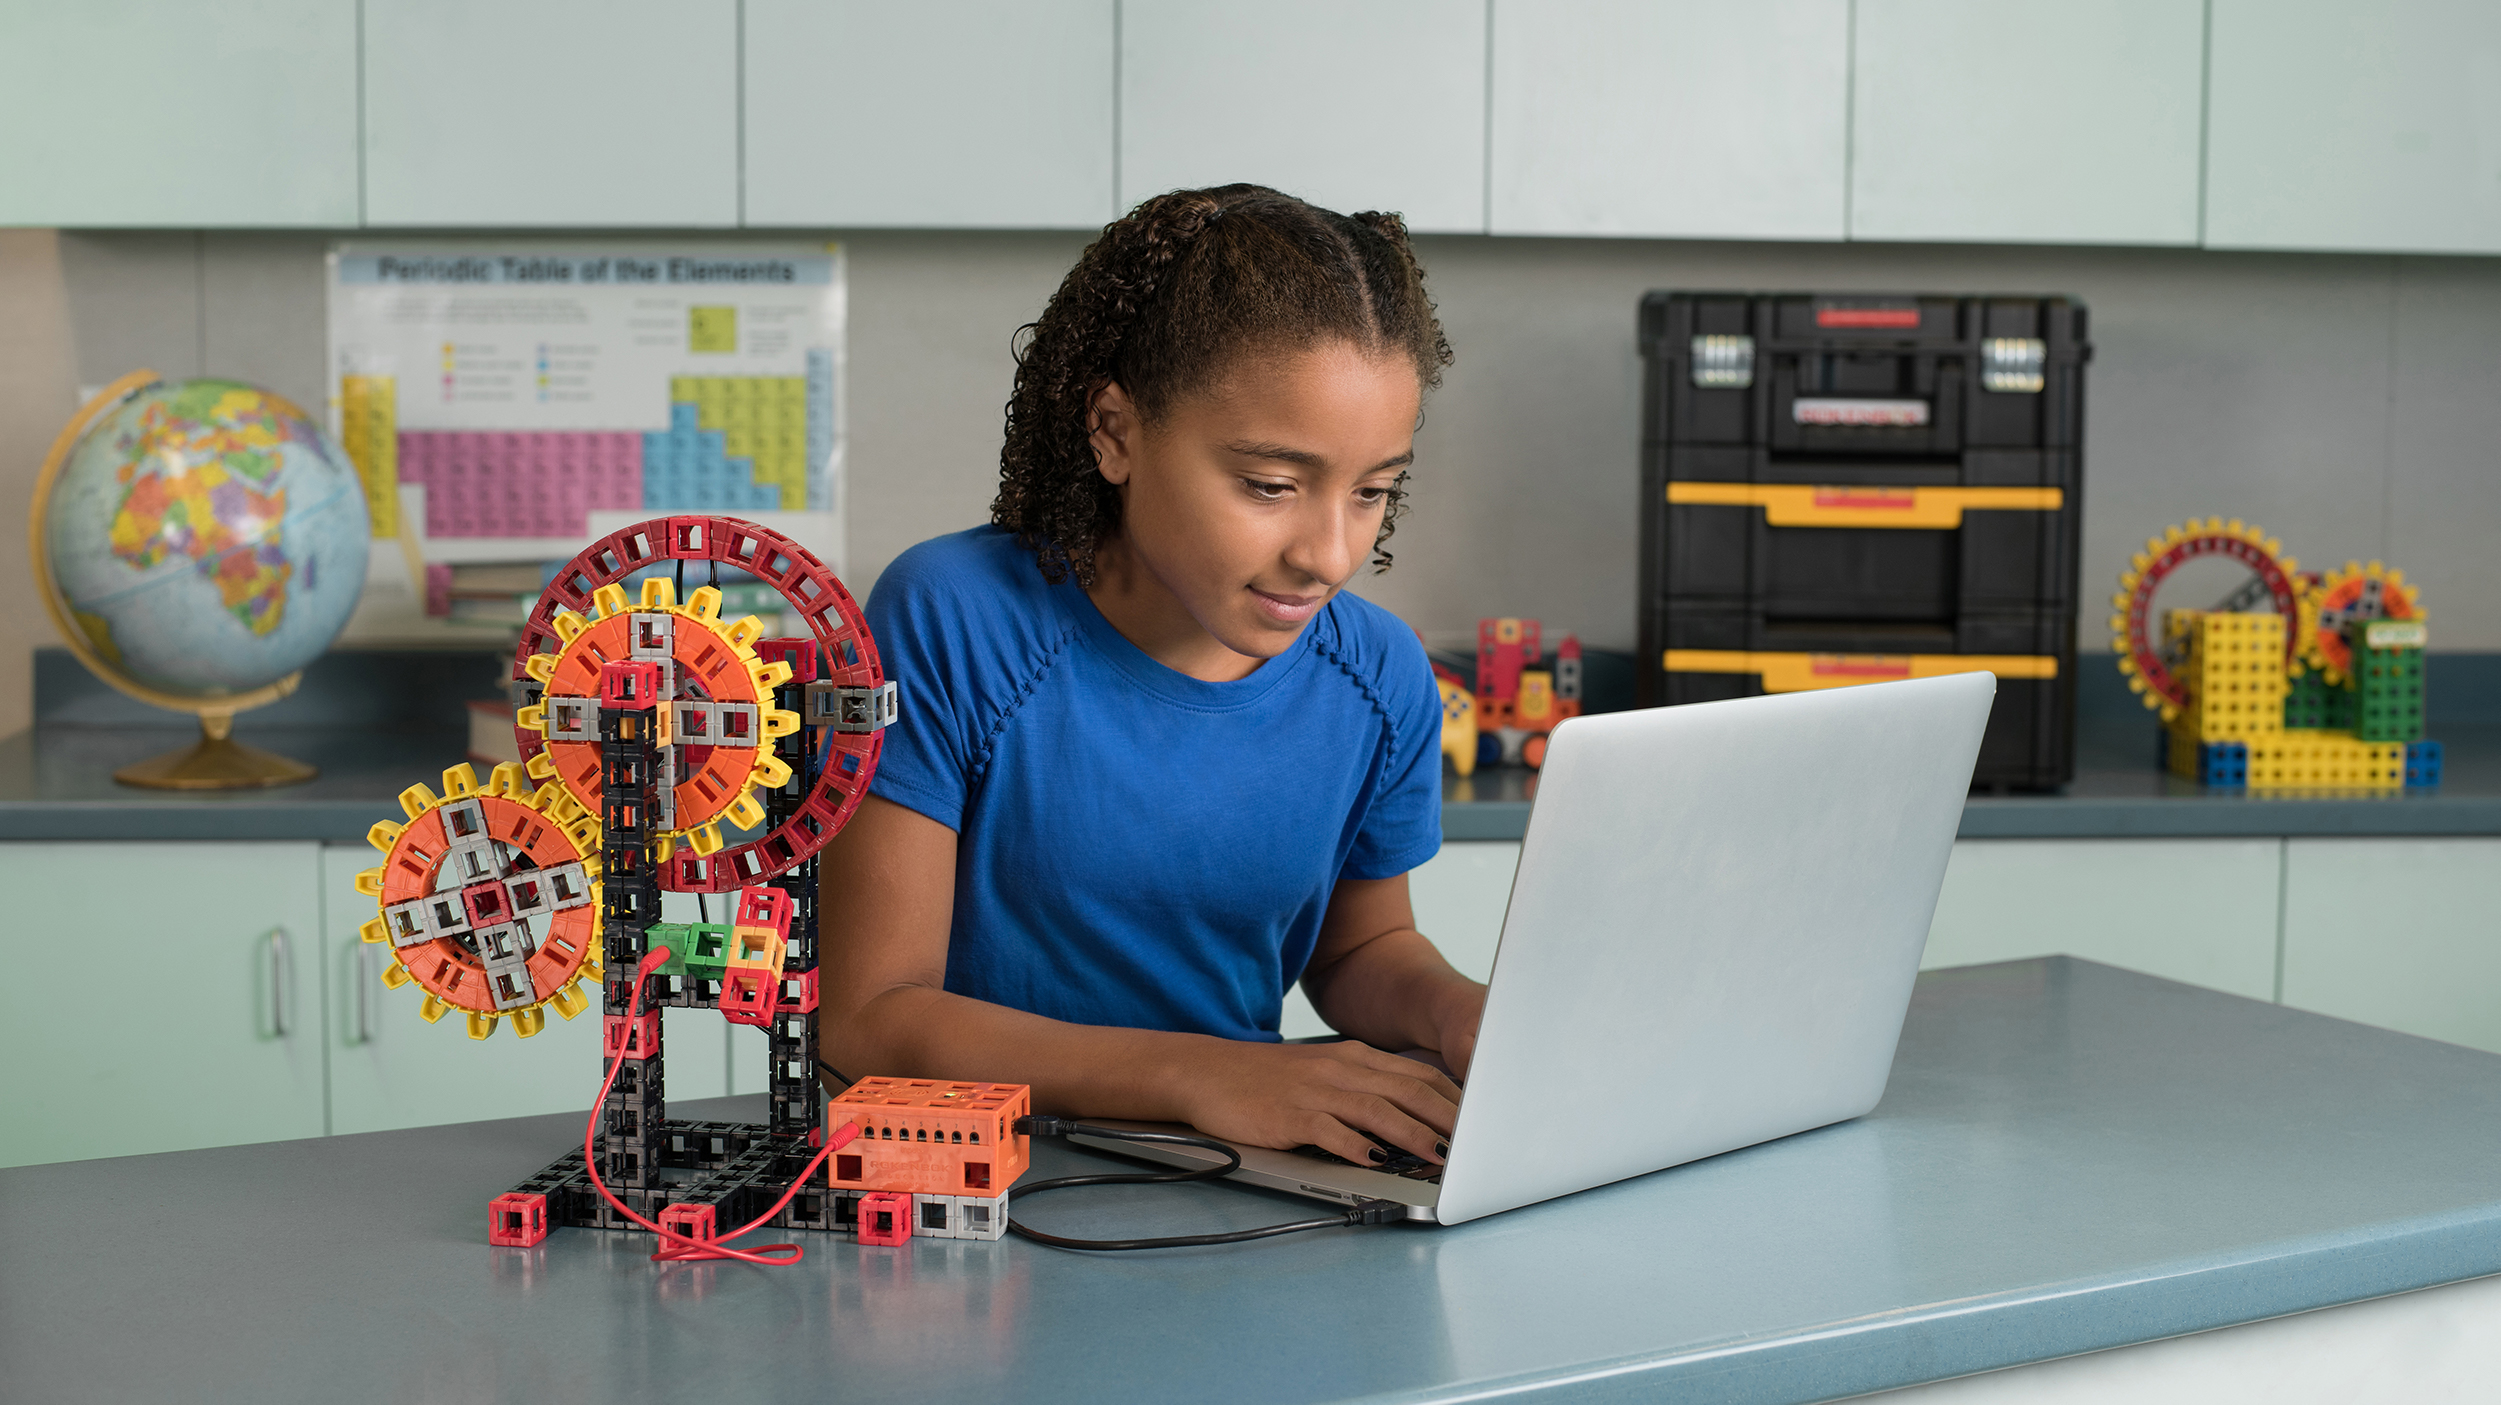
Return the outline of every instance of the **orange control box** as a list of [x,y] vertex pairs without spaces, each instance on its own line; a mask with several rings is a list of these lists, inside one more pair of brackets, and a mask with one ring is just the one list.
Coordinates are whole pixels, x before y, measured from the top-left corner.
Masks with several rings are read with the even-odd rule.
[[1013,1131],[1014,1122],[1031,1113],[1030,1088],[1024,1085],[865,1077],[828,1104],[826,1122],[830,1129],[850,1120],[860,1125],[859,1137],[827,1158],[827,1184],[836,1189],[908,1192],[917,1195],[993,1198],[1002,1194],[1030,1163],[1030,1139]]

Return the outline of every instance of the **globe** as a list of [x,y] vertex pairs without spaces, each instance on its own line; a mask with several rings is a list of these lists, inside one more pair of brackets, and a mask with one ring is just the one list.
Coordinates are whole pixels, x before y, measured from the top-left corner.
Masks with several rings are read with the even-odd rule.
[[231,741],[232,715],[286,695],[347,622],[364,585],[370,528],[361,480],[344,450],[294,404],[270,391],[216,378],[169,381],[143,371],[124,378],[91,401],[64,429],[38,480],[30,530],[37,583],[73,653],[108,683],[141,700],[199,716],[203,733],[199,746],[117,771],[125,783],[187,789],[271,785],[311,778],[314,768]]

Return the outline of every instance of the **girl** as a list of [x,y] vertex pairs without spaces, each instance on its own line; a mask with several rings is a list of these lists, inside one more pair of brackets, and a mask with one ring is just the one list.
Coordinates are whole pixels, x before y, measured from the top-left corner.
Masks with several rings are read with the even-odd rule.
[[[1415,930],[1405,874],[1439,848],[1439,698],[1419,641],[1388,613],[1340,589],[1391,535],[1424,395],[1451,357],[1397,216],[1332,214],[1260,186],[1237,185],[1156,197],[1104,230],[1053,297],[1019,358],[992,525],[924,543],[899,557],[875,585],[867,616],[904,701],[866,801],[824,858],[822,1059],[837,1070],[1033,1084],[1037,1111],[1182,1122],[1250,1145],[1316,1145],[1357,1163],[1387,1160],[1382,1143],[1439,1161],[1456,1115],[1457,1087],[1429,1065],[1381,1051],[1426,1048],[1463,1077],[1485,997]],[[1318,1011],[1350,1041],[1312,1046],[1277,1043],[1282,994],[1298,976]]]

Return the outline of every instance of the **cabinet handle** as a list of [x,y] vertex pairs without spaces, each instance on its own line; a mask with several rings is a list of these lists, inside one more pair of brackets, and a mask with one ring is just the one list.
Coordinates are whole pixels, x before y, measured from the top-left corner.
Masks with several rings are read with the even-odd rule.
[[355,984],[356,1043],[361,1044],[373,1043],[372,1008],[372,989],[379,979],[379,973],[375,963],[377,952],[373,945],[359,942],[357,978]]
[[289,943],[284,927],[275,927],[269,932],[266,941],[266,963],[269,982],[270,1007],[273,1036],[283,1038],[289,1034],[290,1026],[287,998],[291,980]]

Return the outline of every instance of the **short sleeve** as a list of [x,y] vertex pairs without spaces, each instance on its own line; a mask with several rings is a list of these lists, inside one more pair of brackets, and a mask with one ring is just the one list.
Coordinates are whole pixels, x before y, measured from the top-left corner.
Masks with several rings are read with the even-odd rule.
[[1373,630],[1366,653],[1377,651],[1379,667],[1374,683],[1390,723],[1383,773],[1340,874],[1345,878],[1371,880],[1393,877],[1413,870],[1439,852],[1442,837],[1440,729],[1442,714],[1439,692],[1420,641],[1385,613],[1379,617],[1389,628]]
[[970,785],[976,704],[971,696],[977,675],[965,665],[969,641],[948,597],[943,573],[934,569],[926,548],[915,548],[888,566],[873,590],[865,613],[887,678],[897,683],[897,720],[887,728],[870,793],[907,807],[960,832]]

